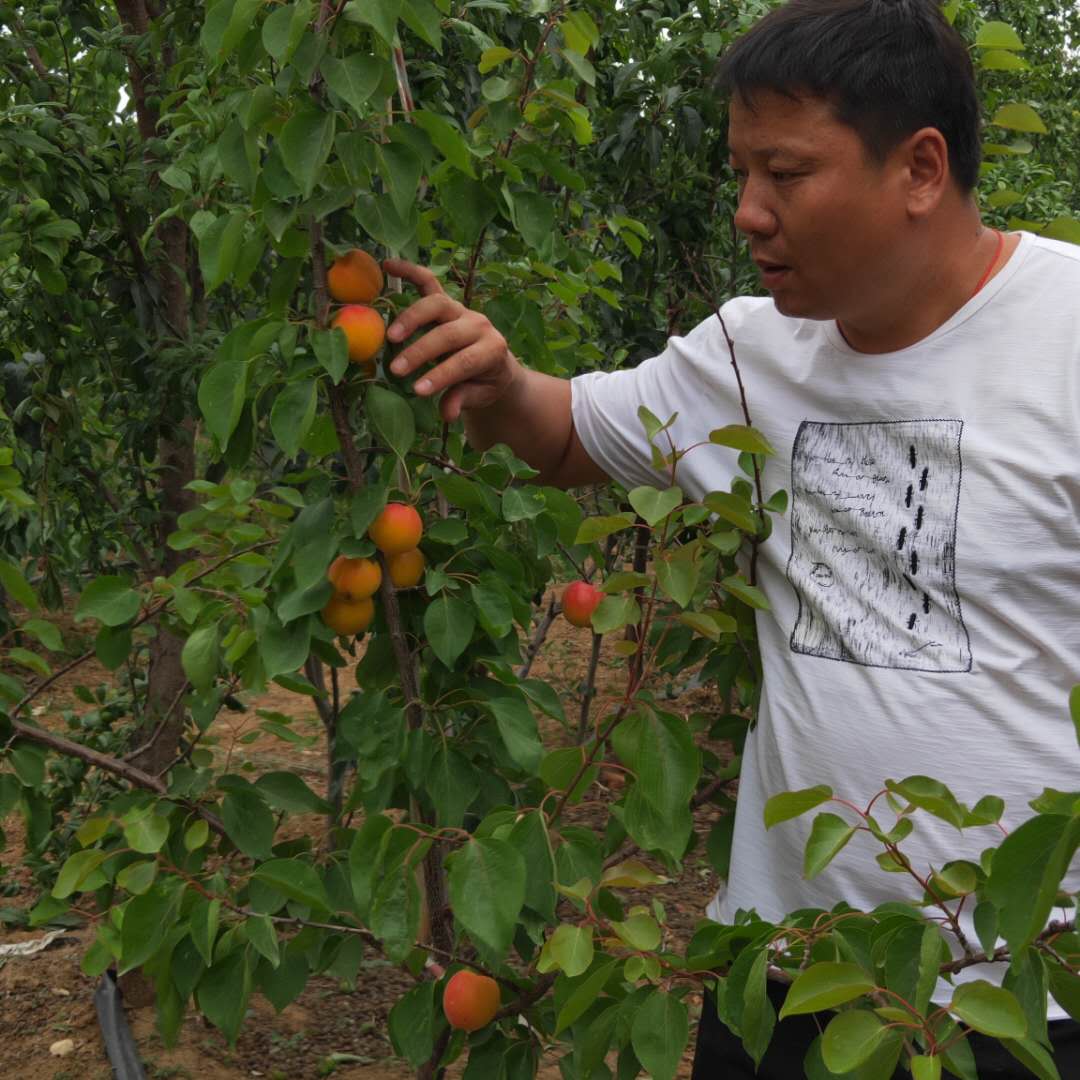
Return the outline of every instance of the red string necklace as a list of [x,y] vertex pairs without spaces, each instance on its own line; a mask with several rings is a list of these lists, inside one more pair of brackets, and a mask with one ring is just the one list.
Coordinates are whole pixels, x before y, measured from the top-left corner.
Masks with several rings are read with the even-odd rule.
[[997,263],[1003,248],[1004,242],[1004,235],[1000,230],[993,229],[992,231],[996,234],[997,240],[993,257],[979,281],[969,299],[969,302],[984,287]]

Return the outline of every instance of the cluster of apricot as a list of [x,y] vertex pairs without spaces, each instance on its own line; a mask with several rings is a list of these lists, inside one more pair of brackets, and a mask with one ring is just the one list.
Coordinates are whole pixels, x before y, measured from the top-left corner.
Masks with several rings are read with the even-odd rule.
[[349,361],[359,364],[366,375],[374,374],[376,356],[383,346],[385,338],[385,323],[382,315],[370,305],[380,294],[384,284],[383,273],[377,261],[362,249],[353,249],[334,261],[327,273],[327,287],[332,298],[343,305],[332,319],[331,327],[342,329],[347,338]]
[[[337,557],[329,567],[328,578],[333,588],[333,595],[321,611],[323,621],[339,635],[350,636],[361,633],[369,627],[375,615],[374,596],[382,584],[383,568],[378,561],[367,558],[351,558],[343,555]],[[368,536],[380,552],[391,582],[397,589],[417,586],[424,576],[425,560],[418,546],[423,532],[422,520],[414,507],[401,503],[389,503],[369,527]]]

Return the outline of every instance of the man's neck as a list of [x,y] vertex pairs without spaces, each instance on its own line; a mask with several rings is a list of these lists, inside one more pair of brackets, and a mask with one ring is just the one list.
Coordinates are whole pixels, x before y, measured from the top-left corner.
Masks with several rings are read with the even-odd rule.
[[970,229],[965,229],[948,246],[935,243],[932,252],[910,264],[908,274],[898,274],[887,302],[876,310],[837,320],[838,329],[850,346],[861,353],[878,354],[897,351],[921,341],[946,322],[973,297],[981,280],[983,288],[1002,269],[1019,242],[1019,235],[1006,235],[999,251],[998,233],[976,221]]

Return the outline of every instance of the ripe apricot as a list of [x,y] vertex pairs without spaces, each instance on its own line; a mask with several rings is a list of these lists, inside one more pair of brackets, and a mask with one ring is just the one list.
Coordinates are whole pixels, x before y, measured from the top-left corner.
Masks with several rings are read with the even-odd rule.
[[321,614],[324,623],[341,636],[351,636],[362,632],[370,625],[374,617],[374,601],[370,598],[351,600],[334,595],[324,607]]
[[562,599],[563,615],[572,625],[580,627],[591,626],[591,615],[604,597],[603,591],[585,581],[575,581],[565,588]]
[[385,325],[383,317],[374,309],[361,304],[351,304],[343,307],[332,320],[332,327],[342,329],[347,337],[349,361],[361,364],[372,366],[374,358],[383,346],[385,338]]
[[407,588],[415,586],[424,578],[425,561],[423,553],[417,548],[413,548],[387,558],[387,563],[390,579],[396,588]]
[[382,570],[378,563],[370,559],[339,556],[330,565],[327,576],[333,587],[337,596],[354,601],[371,597],[378,591],[382,578]]
[[500,999],[498,984],[490,977],[467,969],[456,972],[448,981],[443,996],[443,1011],[451,1027],[471,1032],[478,1030],[491,1022],[498,1010]]
[[336,301],[353,304],[367,304],[374,300],[382,291],[384,283],[383,273],[377,261],[363,249],[353,249],[334,261],[327,273],[327,283],[330,294]]
[[421,538],[423,530],[422,520],[416,510],[410,505],[399,503],[388,503],[368,529],[368,536],[379,550],[388,556],[398,555],[417,547]]

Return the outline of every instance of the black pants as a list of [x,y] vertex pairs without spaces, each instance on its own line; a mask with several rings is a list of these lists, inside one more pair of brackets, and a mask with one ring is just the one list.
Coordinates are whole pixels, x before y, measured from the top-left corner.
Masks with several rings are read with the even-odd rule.
[[[705,995],[691,1080],[799,1080],[804,1077],[803,1060],[811,1044],[833,1014],[803,1015],[792,1016],[778,1022],[766,1053],[757,1071],[739,1039],[718,1019],[711,993]],[[1033,1075],[996,1040],[972,1032],[968,1039],[973,1051],[980,1080],[1032,1080]],[[1055,1063],[1063,1080],[1080,1079],[1080,1023],[1070,1020],[1050,1021],[1049,1028]],[[768,995],[778,1012],[787,992],[787,985],[769,982]],[[898,1068],[893,1080],[910,1080],[910,1073]]]

